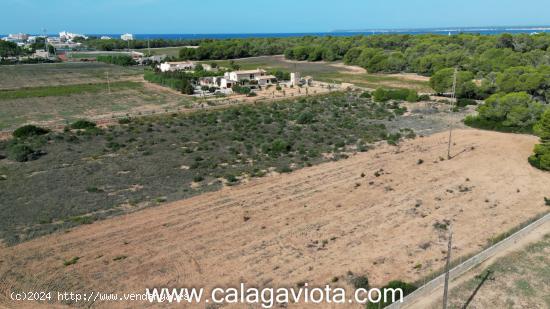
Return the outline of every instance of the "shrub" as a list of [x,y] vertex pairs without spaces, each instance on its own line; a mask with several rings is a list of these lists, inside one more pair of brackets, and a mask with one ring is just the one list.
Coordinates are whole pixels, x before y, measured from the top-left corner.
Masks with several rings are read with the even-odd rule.
[[414,102],[418,102],[418,95],[415,90],[403,89],[399,89],[395,90],[389,89],[378,88],[372,95],[375,101],[380,102],[386,102],[390,100],[394,100]]
[[476,101],[472,99],[467,99],[461,98],[457,100],[456,106],[461,107],[465,107],[469,105],[477,105],[477,103]]
[[239,180],[238,179],[235,175],[229,174],[231,175],[228,175],[225,177],[226,179],[229,183],[235,183]]
[[315,121],[313,113],[312,113],[308,111],[304,111],[298,116],[297,123],[302,124],[307,124],[312,123]]
[[95,220],[96,219],[90,216],[76,216],[75,217],[71,217],[70,216],[69,221],[77,224],[92,224]]
[[284,165],[278,168],[278,172],[283,173],[291,173],[292,171],[292,170],[288,165]]
[[127,55],[102,55],[96,57],[97,61],[101,62],[123,66],[128,66],[135,65],[136,63],[131,56]]
[[118,123],[122,125],[125,124],[129,124],[131,121],[131,119],[129,118],[122,118],[118,120]]
[[12,133],[13,137],[18,138],[27,138],[33,136],[37,136],[47,134],[49,131],[46,129],[37,126],[31,125],[26,125],[17,129]]
[[429,95],[425,94],[421,95],[420,95],[418,99],[418,101],[429,101],[431,100]]
[[40,152],[33,149],[29,146],[25,144],[14,143],[8,146],[7,153],[7,157],[12,160],[19,162],[24,162],[37,159],[40,155]]
[[466,124],[480,128],[503,131],[516,132],[531,132],[535,123],[540,119],[544,110],[544,105],[532,99],[530,95],[524,92],[504,94],[500,93],[492,96],[485,101],[486,102],[478,107],[478,116],[470,116],[465,119]]
[[195,177],[194,175],[193,181],[196,182],[200,182],[204,180],[204,177],[201,175],[196,175]]
[[[417,287],[411,284],[399,280],[390,281],[387,285],[383,286],[380,290],[383,296],[385,294],[387,289],[391,289],[395,290],[397,289],[401,289],[403,293],[403,297],[404,297],[410,294],[415,291]],[[382,297],[382,299],[380,303],[368,303],[366,308],[369,309],[374,309],[383,308],[391,304],[389,301],[391,301],[391,299],[388,300],[388,302],[384,302]],[[391,292],[388,292],[388,295],[391,295]]]
[[237,93],[238,94],[242,94],[247,95],[251,93],[251,89],[249,87],[245,87],[238,85],[234,85],[232,88],[233,92]]
[[352,279],[351,282],[355,289],[359,289],[361,288],[367,290],[369,289],[369,281],[367,276],[357,276]]
[[359,96],[362,98],[371,98],[372,96],[370,92],[366,91],[365,91]]
[[412,90],[409,90],[409,93],[406,98],[406,101],[411,102],[418,102],[419,100],[419,98],[417,92]]
[[402,137],[400,133],[391,133],[387,135],[387,143],[390,145],[397,145]]
[[78,257],[74,257],[68,260],[64,260],[64,266],[68,266],[76,264],[80,258]]
[[550,109],[547,109],[541,118],[534,127],[534,132],[540,137],[541,143],[535,146],[534,150],[534,154],[529,158],[529,162],[534,166],[540,169],[550,171]]
[[96,123],[86,120],[82,119],[81,120],[77,120],[77,121],[72,123],[70,126],[73,129],[89,129],[94,128],[96,127]]

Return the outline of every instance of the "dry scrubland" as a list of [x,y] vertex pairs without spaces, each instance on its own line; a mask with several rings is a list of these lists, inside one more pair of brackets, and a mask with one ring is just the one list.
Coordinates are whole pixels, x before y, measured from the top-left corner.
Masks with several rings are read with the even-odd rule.
[[[322,162],[347,158],[351,153],[368,151],[376,141],[387,140],[394,143],[403,138],[415,136],[412,131],[426,134],[443,130],[448,124],[446,117],[462,117],[463,113],[448,113],[448,106],[436,105],[411,107],[409,114],[403,115],[405,109],[394,103],[376,103],[352,93],[337,93],[328,95],[252,105],[242,105],[215,111],[141,118],[130,121],[126,124],[107,128],[59,132],[18,142],[41,154],[38,160],[19,163],[6,159],[0,161],[0,199],[13,202],[0,205],[0,221],[7,223],[0,227],[0,237],[7,243],[15,243],[65,228],[168,201],[173,201],[217,189],[225,184],[232,185],[273,172],[287,172]],[[12,142],[0,142],[0,156],[15,158]]]
[[[321,164],[294,172],[257,179],[241,186],[227,187],[222,190],[77,228],[67,233],[52,235],[3,249],[0,255],[0,290],[7,291],[14,288],[37,290],[84,290],[140,291],[146,286],[233,286],[242,281],[261,286],[293,286],[304,281],[321,285],[339,279],[334,285],[348,286],[346,273],[367,274],[373,285],[381,285],[392,279],[414,281],[441,267],[444,261],[446,242],[441,226],[446,218],[453,221],[455,257],[472,254],[486,245],[488,240],[547,210],[542,201],[550,185],[550,175],[530,167],[526,160],[536,141],[535,137],[473,130],[455,131],[454,159],[441,161],[446,152],[447,132],[405,142],[398,146],[382,146],[366,153],[359,153],[346,160]],[[530,257],[539,265],[544,265],[540,252]],[[80,257],[76,264],[64,267],[64,260]]]

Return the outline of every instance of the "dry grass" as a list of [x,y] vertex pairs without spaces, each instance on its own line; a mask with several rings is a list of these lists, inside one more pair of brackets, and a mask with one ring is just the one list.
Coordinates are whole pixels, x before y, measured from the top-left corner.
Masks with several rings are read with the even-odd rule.
[[[434,222],[452,219],[455,236],[455,256],[466,255],[479,251],[488,239],[546,210],[542,202],[550,183],[550,175],[531,168],[526,160],[536,141],[535,137],[471,130],[455,131],[455,159],[439,161],[446,152],[446,132],[408,142],[398,147],[385,146],[338,162],[328,163],[291,173],[258,179],[241,186],[229,187],[223,190],[81,227],[67,233],[49,236],[4,249],[0,255],[1,291],[15,288],[91,290],[100,290],[106,286],[115,291],[140,291],[146,286],[233,286],[241,282],[262,286],[294,286],[299,282],[321,285],[347,273],[367,274],[373,285],[380,285],[392,279],[413,281],[442,266],[446,242],[443,234],[433,227]],[[62,262],[74,256],[81,257],[69,270]],[[122,255],[128,258],[116,262],[112,259]],[[343,280],[336,285],[348,286]],[[468,186],[468,192],[459,189]]]

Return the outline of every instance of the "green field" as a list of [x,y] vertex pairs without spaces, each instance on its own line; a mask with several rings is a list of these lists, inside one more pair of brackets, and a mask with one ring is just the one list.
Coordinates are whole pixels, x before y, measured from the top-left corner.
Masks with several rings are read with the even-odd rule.
[[[152,55],[166,55],[170,57],[179,57],[179,52],[183,47],[165,47],[163,48],[152,48],[150,49]],[[149,49],[138,49],[134,51],[145,53],[146,53],[150,50]]]
[[68,58],[73,59],[88,59],[95,58],[99,56],[112,56],[123,55],[127,55],[130,53],[124,52],[72,52],[68,54]]
[[[323,154],[333,154],[334,160],[347,157],[350,152],[367,151],[372,143],[387,138],[396,141],[401,136],[394,134],[390,135],[384,125],[399,115],[394,104],[377,103],[344,93],[334,93],[329,95],[278,102],[234,107],[215,111],[142,118],[138,118],[125,125],[117,126],[104,130],[97,129],[87,133],[77,132],[52,133],[27,140],[0,143],[0,155],[8,158],[0,161],[0,200],[11,202],[0,205],[0,237],[10,244],[83,223],[166,201],[173,201],[220,188],[222,183],[235,184],[243,177],[260,177],[273,169],[280,172],[287,172],[331,159]],[[43,154],[36,160],[20,163],[12,160],[18,145],[28,145],[36,153]],[[403,136],[408,135],[411,131],[403,131]]]
[[75,84],[96,83],[105,83],[108,75],[110,81],[115,81],[126,80],[138,77],[143,73],[143,69],[138,67],[124,67],[111,65],[100,63],[56,63],[52,64],[9,65],[3,65],[0,69],[0,89],[11,89],[31,87],[51,86]]
[[[450,292],[450,308],[463,308],[469,298],[471,298],[475,290],[479,287],[478,292],[474,295],[468,308],[550,308],[550,233],[540,241],[530,245],[520,251],[514,252],[498,260],[482,272],[477,277],[466,282]],[[488,280],[482,283],[482,279],[488,270],[492,271]]]
[[[157,112],[180,107],[190,107],[194,103],[187,98],[169,93],[145,88],[143,83],[130,83],[128,87],[123,87],[127,82],[121,82],[120,87],[116,84],[109,93],[105,84],[93,84],[89,86],[95,91],[70,94],[58,96],[32,97],[4,100],[0,100],[0,108],[2,112],[0,116],[0,130],[14,129],[24,124],[33,123],[63,124],[81,118],[109,118],[114,114],[123,115],[127,113],[135,115],[155,110]],[[27,94],[31,92],[23,92]]]
[[5,90],[0,90],[0,101],[28,98],[36,98],[54,96],[63,96],[90,93],[98,93],[109,89],[112,91],[117,91],[127,89],[135,89],[143,87],[141,83],[128,81],[126,82],[98,83],[92,84],[78,84],[54,86],[47,86],[28,88],[24,88]]

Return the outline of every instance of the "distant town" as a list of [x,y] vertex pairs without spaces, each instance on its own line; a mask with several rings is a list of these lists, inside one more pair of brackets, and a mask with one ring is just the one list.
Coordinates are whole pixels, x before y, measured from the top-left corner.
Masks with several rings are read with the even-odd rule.
[[[15,43],[19,47],[29,51],[33,51],[30,57],[35,58],[40,58],[53,60],[57,59],[56,55],[59,51],[62,55],[66,52],[76,50],[80,50],[83,46],[82,42],[89,37],[85,35],[63,31],[56,36],[40,35],[32,35],[24,33],[9,34],[8,36],[2,38],[3,41]],[[126,41],[134,40],[133,34],[126,33],[121,35],[119,39]],[[107,36],[101,36],[100,40],[111,40],[114,38]],[[17,57],[5,57],[10,60],[20,59]],[[40,44],[42,48],[38,49],[35,47]]]

